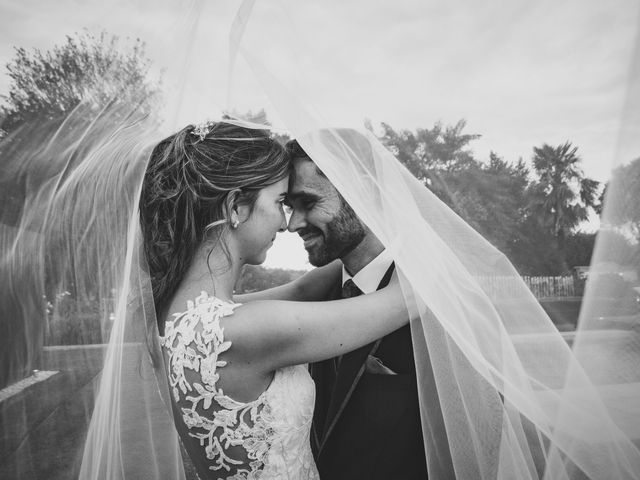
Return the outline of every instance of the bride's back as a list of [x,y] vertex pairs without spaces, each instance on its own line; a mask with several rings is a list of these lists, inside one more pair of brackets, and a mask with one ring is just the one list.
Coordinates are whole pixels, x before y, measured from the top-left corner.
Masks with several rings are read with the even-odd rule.
[[317,473],[310,449],[309,428],[312,419],[315,394],[314,385],[304,365],[288,367],[277,370],[269,384],[263,387],[262,379],[251,374],[256,368],[242,366],[242,362],[227,362],[228,354],[233,348],[233,343],[224,336],[227,326],[232,325],[234,312],[238,305],[212,297],[203,292],[196,299],[187,301],[186,311],[174,314],[165,324],[165,336],[162,340],[175,420],[182,442],[201,475],[206,472],[217,478],[248,478],[260,471],[266,479],[285,475],[289,478],[317,478]]

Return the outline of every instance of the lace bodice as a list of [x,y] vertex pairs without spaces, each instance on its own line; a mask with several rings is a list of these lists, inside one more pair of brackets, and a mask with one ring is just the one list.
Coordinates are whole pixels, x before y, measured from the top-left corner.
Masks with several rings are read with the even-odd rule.
[[162,341],[168,364],[168,375],[173,398],[190,437],[197,439],[206,457],[212,478],[223,478],[228,480],[319,479],[312,455],[309,438],[315,395],[314,384],[304,364],[277,370],[271,384],[256,400],[246,403],[237,401],[226,395],[218,385],[218,370],[227,364],[219,356],[233,346],[230,341],[225,341],[223,329],[220,324],[220,319],[231,314],[238,305],[224,302],[203,292],[194,302],[189,301],[185,312],[177,314],[165,323],[165,336]]

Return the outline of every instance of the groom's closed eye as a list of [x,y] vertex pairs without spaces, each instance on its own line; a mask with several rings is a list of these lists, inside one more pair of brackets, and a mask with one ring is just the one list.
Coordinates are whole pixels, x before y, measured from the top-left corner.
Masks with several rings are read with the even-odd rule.
[[310,210],[316,204],[316,200],[307,198],[306,199],[302,199],[300,202],[301,208],[305,210]]
[[318,200],[315,196],[303,194],[295,194],[293,195],[289,195],[285,201],[291,208],[306,211],[312,208]]

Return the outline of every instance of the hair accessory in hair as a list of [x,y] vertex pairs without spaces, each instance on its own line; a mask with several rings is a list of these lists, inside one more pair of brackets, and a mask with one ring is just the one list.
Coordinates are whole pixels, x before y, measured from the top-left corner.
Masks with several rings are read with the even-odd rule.
[[199,137],[198,141],[202,141],[207,135],[216,123],[210,119],[195,125],[191,133],[193,135]]

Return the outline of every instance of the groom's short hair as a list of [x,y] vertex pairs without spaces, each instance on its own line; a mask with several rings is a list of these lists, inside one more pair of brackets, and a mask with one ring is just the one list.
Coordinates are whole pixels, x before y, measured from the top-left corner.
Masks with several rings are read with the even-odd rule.
[[[376,176],[380,174],[379,164],[383,158],[376,151],[375,138],[368,138],[371,134],[351,128],[329,128],[316,131],[311,138],[319,143],[328,153],[338,159],[343,155],[352,161],[347,160],[348,165],[361,172],[362,181],[370,185],[362,187],[373,205],[381,205],[381,192],[375,181]],[[317,164],[305,151],[296,139],[287,142],[285,147],[292,169],[295,160],[304,159],[312,162],[317,172],[333,185],[326,175]],[[338,195],[343,196],[338,190]],[[385,148],[380,145],[379,149]]]
[[300,145],[297,140],[293,139],[288,141],[285,145],[285,149],[292,166],[293,168],[293,161],[300,158],[306,159],[312,162],[315,166],[316,170],[321,177],[327,178],[326,176],[318,166],[304,150]]
[[[326,145],[330,145],[329,150],[338,155],[346,155],[357,156],[363,164],[374,170],[374,157],[371,143],[363,133],[353,128],[328,128],[319,130],[314,133],[314,137],[320,140],[324,138],[331,141]],[[289,160],[292,164],[294,160],[301,158],[307,159],[313,162],[319,174],[326,178],[326,176],[313,160],[300,145],[298,141],[294,139],[287,142],[285,147]]]
[[309,158],[308,154],[302,149],[297,140],[293,139],[286,142],[285,147],[286,151],[288,155],[291,160],[298,158],[306,157]]

